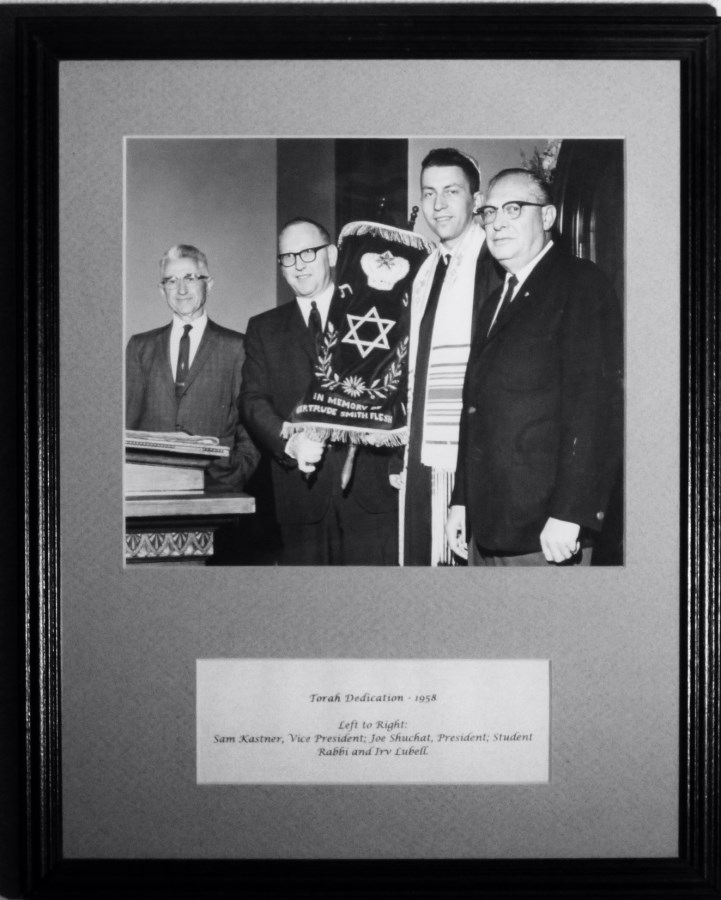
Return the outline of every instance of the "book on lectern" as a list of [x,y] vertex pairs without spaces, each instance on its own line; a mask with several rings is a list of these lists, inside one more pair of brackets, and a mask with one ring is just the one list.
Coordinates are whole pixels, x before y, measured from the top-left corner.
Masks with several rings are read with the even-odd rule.
[[125,495],[130,496],[164,493],[202,494],[204,486],[204,470],[213,459],[227,457],[230,451],[228,447],[222,445],[217,437],[192,435],[181,432],[154,432],[125,430]]

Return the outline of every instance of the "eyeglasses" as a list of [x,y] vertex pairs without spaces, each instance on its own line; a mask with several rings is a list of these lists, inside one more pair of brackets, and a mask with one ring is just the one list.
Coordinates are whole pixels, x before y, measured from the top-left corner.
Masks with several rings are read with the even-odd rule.
[[290,252],[278,255],[277,259],[281,266],[287,268],[294,266],[298,258],[305,263],[309,263],[314,261],[319,250],[329,246],[329,242],[314,247],[306,248],[298,252]]
[[192,273],[188,273],[180,278],[173,276],[166,277],[161,279],[160,283],[163,288],[173,290],[178,288],[181,280],[186,288],[193,286],[200,282],[204,282],[209,280],[209,276]]
[[[543,207],[551,204],[529,202],[527,201],[511,201],[503,204],[501,208],[509,220],[514,220],[519,218],[524,207],[528,206]],[[484,206],[480,208],[479,212],[483,225],[490,225],[495,221],[499,208],[492,206]]]

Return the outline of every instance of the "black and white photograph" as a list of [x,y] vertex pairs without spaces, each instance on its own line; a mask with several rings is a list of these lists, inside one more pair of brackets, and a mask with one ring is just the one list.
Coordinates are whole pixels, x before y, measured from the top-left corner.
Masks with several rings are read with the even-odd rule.
[[339,138],[127,137],[125,141],[125,297],[126,559],[132,564],[439,566],[623,565],[623,493],[624,141],[542,137],[464,138],[453,135],[418,138]]
[[37,897],[399,898],[700,897],[718,895],[718,517],[719,75],[719,20],[706,4],[522,4],[447,3],[277,4],[9,4],[0,17],[0,99],[9,128],[0,138],[4,197],[11,325],[0,364],[21,379],[22,466],[16,479],[23,538],[21,600],[0,603],[0,685],[13,702],[0,711],[3,763],[0,828],[0,896]]

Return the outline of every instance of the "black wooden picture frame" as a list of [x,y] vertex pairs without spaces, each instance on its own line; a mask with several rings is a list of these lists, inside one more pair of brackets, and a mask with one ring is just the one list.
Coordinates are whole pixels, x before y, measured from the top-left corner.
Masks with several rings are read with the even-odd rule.
[[[20,723],[19,753],[6,753],[10,766],[19,766],[20,831],[8,844],[21,860],[21,891],[31,897],[452,897],[721,897],[719,611],[719,300],[721,288],[721,25],[708,5],[524,5],[522,12],[511,4],[87,5],[20,5],[0,7],[3,119],[14,124],[2,137],[5,200],[15,211],[2,225],[4,261],[14,286],[9,320],[17,319],[17,340],[5,329],[2,368],[7,385],[17,378],[20,387],[4,396],[6,419],[20,418],[21,454],[3,449],[9,501],[18,500],[17,517],[5,510],[7,571],[20,572],[16,588],[1,599],[6,680],[7,722]],[[681,520],[680,777],[678,857],[670,859],[506,860],[181,860],[68,860],[63,858],[60,683],[61,667],[59,490],[58,67],[64,59],[302,59],[625,59],[678,61],[681,74],[681,340]],[[11,478],[15,462],[23,478]]]

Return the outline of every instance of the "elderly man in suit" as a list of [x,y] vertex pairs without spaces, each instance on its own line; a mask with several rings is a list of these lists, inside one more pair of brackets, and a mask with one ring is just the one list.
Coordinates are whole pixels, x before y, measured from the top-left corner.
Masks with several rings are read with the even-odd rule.
[[317,356],[315,337],[323,332],[329,320],[338,325],[343,314],[344,301],[332,278],[338,251],[325,227],[309,219],[299,218],[288,222],[279,232],[277,261],[295,299],[251,318],[248,324],[241,404],[242,418],[253,437],[270,457],[275,510],[282,538],[280,562],[285,565],[391,565],[397,563],[397,492],[390,484],[390,463],[394,451],[368,447],[359,448],[352,479],[346,491],[341,489],[341,475],[348,445],[325,445],[300,432],[286,440],[280,435],[284,424],[309,386]]
[[135,430],[165,432],[181,432],[218,437],[230,450],[229,458],[213,461],[205,472],[207,489],[241,490],[256,468],[260,455],[241,423],[238,408],[244,352],[242,334],[218,325],[207,317],[206,303],[213,284],[205,254],[193,246],[180,244],[170,248],[160,261],[160,292],[174,314],[171,323],[159,328],[131,336],[126,353],[126,428]]
[[507,169],[492,178],[486,201],[480,212],[490,251],[506,271],[505,283],[481,311],[465,378],[456,479],[446,532],[454,551],[474,565],[530,565],[590,563],[592,534],[600,530],[621,449],[622,411],[621,365],[622,344],[620,307],[609,283],[594,263],[568,255],[551,239],[556,213],[546,182],[525,169]]

